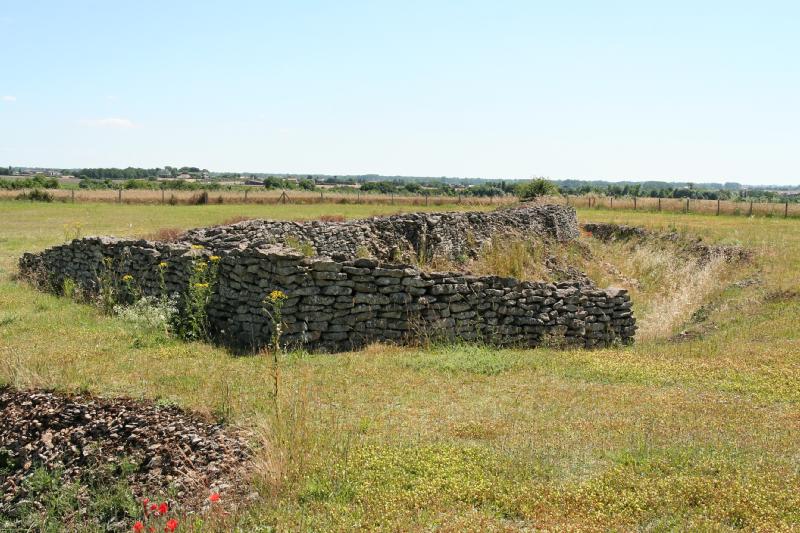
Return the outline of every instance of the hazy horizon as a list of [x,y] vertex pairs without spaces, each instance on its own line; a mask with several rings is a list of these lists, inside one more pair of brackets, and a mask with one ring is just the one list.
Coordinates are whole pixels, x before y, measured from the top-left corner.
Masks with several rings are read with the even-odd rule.
[[4,37],[0,83],[0,165],[55,167],[163,167],[166,160],[218,171],[343,175],[367,174],[498,179],[548,178],[610,181],[735,182],[750,185],[800,185],[800,72],[798,68],[800,5],[789,3],[676,2],[657,6],[633,2],[491,2],[324,3],[236,2],[220,5],[204,2],[114,4],[96,1],[31,3],[11,0],[0,5],[0,28]]
[[[346,173],[332,174],[309,172],[278,172],[258,170],[230,170],[210,169],[202,167],[197,167],[212,173],[224,174],[226,173],[246,175],[302,176],[311,175],[317,176],[344,177],[377,176],[384,178],[402,178],[439,180],[443,179],[454,180],[495,180],[518,181],[543,178],[553,181],[564,181],[573,180],[587,182],[607,182],[612,184],[627,183],[661,182],[672,184],[678,184],[693,183],[697,184],[720,183],[735,183],[748,187],[800,187],[800,183],[774,184],[770,183],[758,184],[730,180],[718,181],[709,179],[689,180],[661,179],[643,179],[629,178],[614,180],[599,178],[586,178],[538,176],[520,177],[509,177],[491,178],[479,176],[440,176],[418,175],[383,174],[372,172],[357,174]],[[56,165],[52,166],[23,164],[11,166],[22,168],[33,168],[68,169],[73,170],[85,168],[99,168],[87,166],[68,167]],[[196,165],[186,164],[188,165],[160,165],[150,166],[130,165],[111,167],[106,168],[162,168],[169,166],[177,168],[188,167],[196,167]],[[4,166],[1,161],[0,166]]]

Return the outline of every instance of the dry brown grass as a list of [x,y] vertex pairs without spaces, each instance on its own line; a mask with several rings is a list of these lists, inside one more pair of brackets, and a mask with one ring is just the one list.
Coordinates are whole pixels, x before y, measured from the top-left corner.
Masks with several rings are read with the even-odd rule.
[[526,280],[548,280],[550,275],[545,266],[545,258],[548,253],[546,244],[541,241],[509,236],[496,236],[491,242],[483,247],[476,259],[468,263],[467,268],[472,272],[479,275],[493,275],[516,278]]
[[346,219],[347,218],[342,215],[322,215],[317,218],[317,220],[324,222],[342,222],[346,220]]
[[177,228],[161,228],[147,234],[144,238],[147,240],[167,242],[177,242],[183,234],[184,230]]
[[252,217],[242,215],[238,215],[225,219],[222,223],[222,225],[230,225],[238,223],[253,220],[255,219]]
[[678,327],[687,322],[694,312],[713,294],[722,290],[727,284],[726,271],[732,267],[721,257],[714,257],[707,261],[676,254],[673,250],[639,244],[633,249],[627,249],[627,253],[614,255],[616,267],[629,279],[637,279],[637,287],[631,287],[641,303],[637,310],[639,330],[636,337],[641,341],[667,337],[673,334]]
[[[497,198],[439,196],[423,197],[419,196],[345,193],[336,193],[305,191],[286,191],[286,197],[282,197],[283,191],[276,190],[252,189],[245,191],[208,191],[207,204],[308,205],[313,204],[371,205],[387,205],[430,207],[451,205],[455,204],[464,207],[486,207],[517,204],[517,198],[512,196]],[[197,191],[159,190],[122,190],[121,195],[119,190],[76,190],[56,189],[50,191],[56,200],[67,202],[90,202],[99,203],[197,205],[201,193]],[[14,199],[21,191],[0,190],[0,199]]]

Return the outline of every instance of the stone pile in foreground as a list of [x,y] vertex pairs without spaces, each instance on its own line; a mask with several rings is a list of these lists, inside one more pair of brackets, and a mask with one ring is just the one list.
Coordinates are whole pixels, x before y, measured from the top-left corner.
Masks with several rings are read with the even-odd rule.
[[205,421],[176,407],[158,406],[153,403],[128,399],[106,399],[85,395],[66,395],[48,391],[20,390],[5,387],[0,389],[0,453],[2,457],[0,514],[13,516],[17,503],[28,495],[28,480],[39,467],[58,474],[60,483],[76,482],[89,483],[85,476],[93,471],[117,466],[123,461],[133,462],[132,472],[119,472],[138,497],[162,494],[172,488],[185,506],[200,505],[208,496],[210,490],[227,490],[240,472],[249,452],[244,436],[232,430]]

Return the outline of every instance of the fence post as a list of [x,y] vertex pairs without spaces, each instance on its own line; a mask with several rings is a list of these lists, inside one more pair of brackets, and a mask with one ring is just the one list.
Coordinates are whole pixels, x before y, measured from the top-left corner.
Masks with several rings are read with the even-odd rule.
[[637,210],[637,198],[635,195],[633,198],[634,206],[634,210]]
[[161,204],[163,205],[165,202],[165,190],[163,189],[161,189]]
[[658,197],[658,212],[662,211],[661,210],[661,197]]
[[462,202],[462,195],[459,191],[458,198],[458,204],[461,204]]
[[248,197],[249,189],[245,189],[244,200],[245,204],[247,201]]
[[122,199],[122,189],[119,189],[118,194],[118,203],[121,203]]
[[427,194],[423,195],[425,196],[425,206],[428,206],[428,199],[429,195]]
[[357,203],[360,203],[360,190],[358,190],[357,193]]
[[393,191],[390,193],[391,197],[391,204],[394,205],[394,193]]
[[612,195],[610,198],[610,208],[613,209],[613,202],[614,198]]
[[753,200],[750,200],[748,215],[748,217],[752,216],[753,208]]
[[718,197],[717,204],[716,215],[718,216],[720,215],[720,211],[721,201]]
[[323,202],[324,200],[324,193],[321,189],[320,194],[320,202]]
[[75,203],[75,192],[74,188],[71,192],[71,199],[72,203]]
[[685,213],[688,214],[689,212],[689,199],[688,197],[686,198]]
[[786,202],[785,205],[784,214],[784,218],[788,218],[788,202]]

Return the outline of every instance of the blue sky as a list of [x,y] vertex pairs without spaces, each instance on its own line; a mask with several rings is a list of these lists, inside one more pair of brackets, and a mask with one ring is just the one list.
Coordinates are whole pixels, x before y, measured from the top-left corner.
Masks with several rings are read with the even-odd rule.
[[604,1],[366,2],[0,1],[0,164],[77,167],[192,165],[216,170],[516,178],[544,175],[552,178],[722,180],[759,184],[798,184],[800,173],[800,2],[626,2]]

